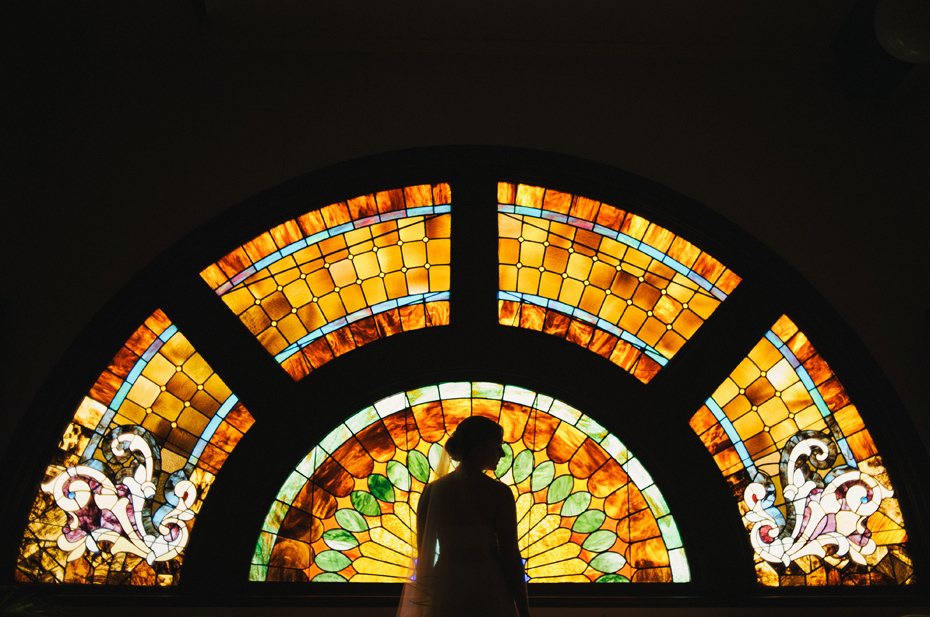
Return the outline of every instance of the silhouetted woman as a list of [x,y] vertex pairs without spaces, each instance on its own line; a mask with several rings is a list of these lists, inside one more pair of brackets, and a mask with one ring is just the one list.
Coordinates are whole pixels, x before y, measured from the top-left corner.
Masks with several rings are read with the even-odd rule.
[[399,616],[461,617],[528,617],[529,613],[523,563],[518,547],[515,503],[511,489],[483,472],[495,469],[502,456],[503,428],[487,417],[473,416],[462,420],[444,448],[450,458],[460,463],[455,471],[427,485],[417,507],[418,558],[415,581],[406,585],[399,612]]

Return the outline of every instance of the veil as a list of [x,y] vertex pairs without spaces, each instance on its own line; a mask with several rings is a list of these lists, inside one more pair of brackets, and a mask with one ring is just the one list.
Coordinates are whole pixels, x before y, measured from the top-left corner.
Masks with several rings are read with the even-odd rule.
[[[397,617],[438,617],[437,612],[439,584],[436,563],[439,554],[438,531],[443,519],[441,511],[444,500],[436,495],[440,488],[432,484],[429,503],[425,503],[421,496],[416,515],[416,557],[411,558],[398,610]],[[435,470],[434,482],[448,473],[452,462],[444,447]]]

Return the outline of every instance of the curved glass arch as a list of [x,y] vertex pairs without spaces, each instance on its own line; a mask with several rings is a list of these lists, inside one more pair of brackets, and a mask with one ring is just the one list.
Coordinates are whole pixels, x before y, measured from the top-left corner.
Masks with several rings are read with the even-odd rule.
[[739,284],[741,278],[690,242],[643,218],[601,202],[537,186],[498,183],[499,241],[499,320],[502,324],[542,331],[585,347],[616,364],[647,384]]
[[365,344],[401,332],[449,323],[451,189],[447,183],[414,186],[366,195],[320,208],[268,230],[200,272],[202,277],[295,381],[336,357]]
[[139,327],[111,361],[77,409],[59,444],[59,451],[49,465],[31,511],[17,562],[16,576],[19,581],[176,586],[190,530],[217,473],[255,419],[160,309]]
[[753,546],[758,582],[767,586],[801,586],[891,584],[913,584],[913,564],[905,546],[907,537],[902,514],[878,451],[857,410],[832,370],[806,337],[788,317],[783,315],[690,420],[690,425],[704,443],[733,490]]
[[484,415],[502,424],[507,454],[493,473],[513,490],[517,508],[519,542],[529,582],[688,582],[690,571],[677,526],[660,491],[646,470],[618,439],[591,418],[559,400],[515,386],[481,382],[441,383],[392,395],[348,418],[307,454],[284,483],[268,513],[257,543],[249,579],[254,581],[403,582],[410,560],[416,556],[415,512],[422,489],[433,478],[444,443],[459,421],[471,415]]

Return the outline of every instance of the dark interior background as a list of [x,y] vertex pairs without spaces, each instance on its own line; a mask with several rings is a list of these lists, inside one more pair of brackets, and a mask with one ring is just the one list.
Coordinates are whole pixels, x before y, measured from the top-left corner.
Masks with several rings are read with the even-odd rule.
[[415,2],[397,6],[375,2],[321,3],[299,0],[192,0],[68,2],[32,0],[6,2],[0,10],[6,112],[2,116],[3,285],[0,289],[3,411],[0,450],[6,450],[25,413],[43,414],[33,403],[57,363],[89,322],[147,264],[194,230],[251,196],[309,171],[366,156],[417,147],[468,144],[517,147],[576,156],[631,172],[680,192],[736,224],[778,254],[817,289],[863,343],[898,394],[925,448],[930,444],[930,413],[925,396],[930,338],[930,265],[925,246],[930,198],[930,71],[890,60],[870,38],[869,3],[693,1],[559,3]]

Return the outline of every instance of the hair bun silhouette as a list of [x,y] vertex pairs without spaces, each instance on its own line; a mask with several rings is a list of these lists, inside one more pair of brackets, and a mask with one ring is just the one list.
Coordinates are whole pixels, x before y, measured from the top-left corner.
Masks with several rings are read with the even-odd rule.
[[478,446],[490,440],[500,440],[503,435],[503,428],[491,419],[481,416],[470,416],[459,423],[453,434],[446,443],[445,447],[451,459],[460,462],[472,451]]

